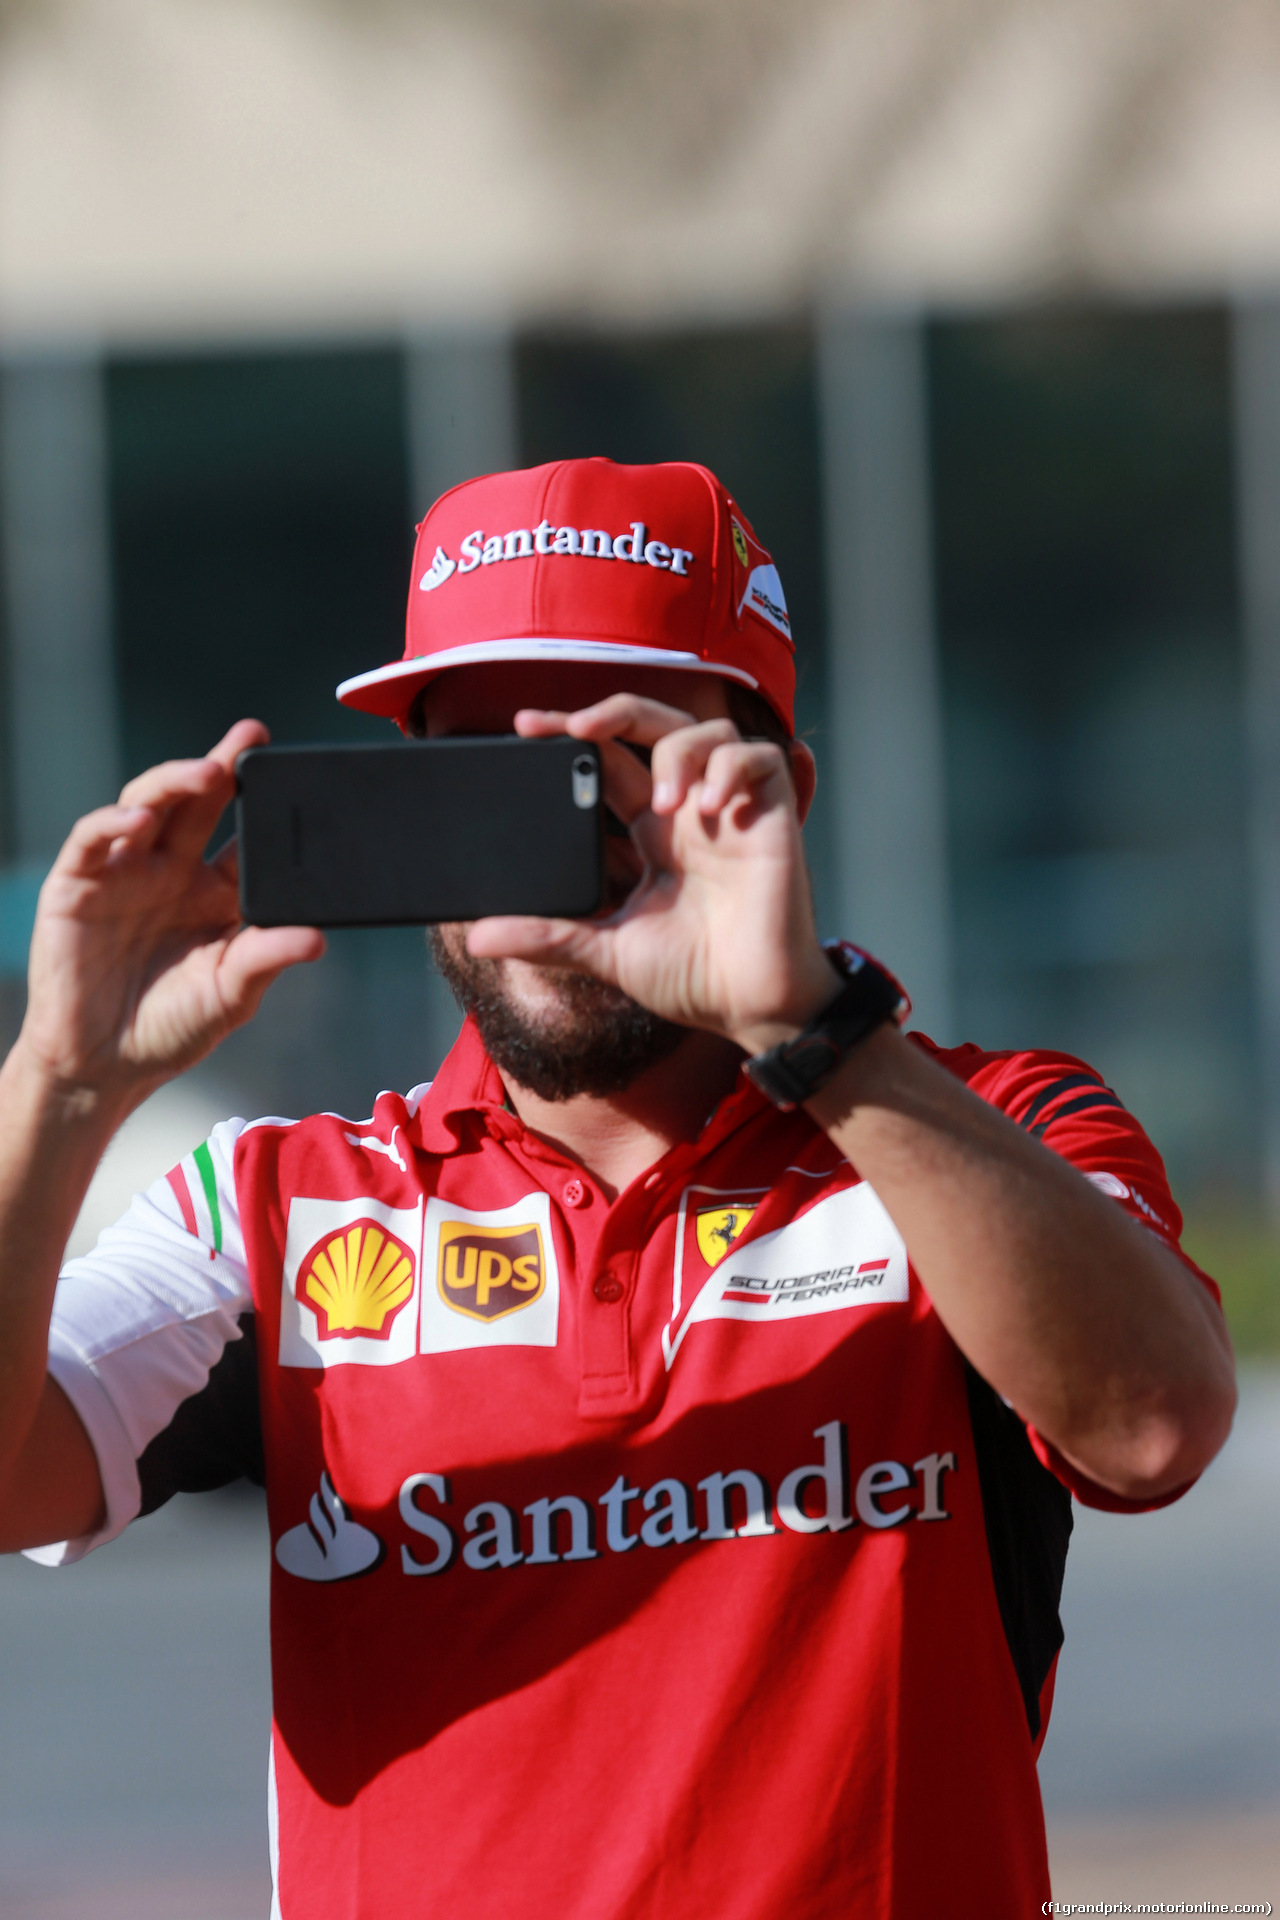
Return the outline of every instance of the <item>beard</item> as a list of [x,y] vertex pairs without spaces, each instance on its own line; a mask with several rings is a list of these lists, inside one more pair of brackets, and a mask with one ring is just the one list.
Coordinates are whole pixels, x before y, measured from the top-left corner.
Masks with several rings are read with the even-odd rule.
[[650,1012],[614,986],[560,967],[538,969],[549,993],[537,1008],[525,1007],[505,983],[502,961],[470,955],[465,947],[465,928],[451,942],[444,927],[428,928],[431,957],[461,1009],[473,1019],[491,1061],[518,1083],[543,1100],[560,1103],[581,1095],[604,1097],[625,1091],[649,1068],[673,1054],[689,1030]]

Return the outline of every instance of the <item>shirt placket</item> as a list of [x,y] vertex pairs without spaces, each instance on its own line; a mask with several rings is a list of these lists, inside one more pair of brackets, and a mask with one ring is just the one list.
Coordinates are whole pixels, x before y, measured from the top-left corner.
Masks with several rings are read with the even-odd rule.
[[505,1112],[488,1116],[488,1129],[547,1193],[560,1212],[560,1224],[571,1255],[572,1280],[578,1332],[579,1411],[586,1419],[614,1418],[636,1411],[644,1401],[643,1382],[632,1335],[633,1307],[652,1214],[670,1183],[665,1162],[686,1157],[688,1149],[679,1149],[610,1205],[597,1184],[584,1169],[527,1135],[516,1117]]
[[722,1103],[697,1141],[677,1145],[610,1205],[586,1170],[528,1132],[510,1108],[489,1108],[484,1125],[558,1206],[563,1236],[572,1254],[572,1284],[578,1329],[580,1414],[587,1419],[620,1419],[641,1409],[647,1388],[634,1335],[635,1312],[645,1253],[656,1219],[685,1182],[693,1178],[712,1147],[741,1126],[752,1104],[737,1096]]

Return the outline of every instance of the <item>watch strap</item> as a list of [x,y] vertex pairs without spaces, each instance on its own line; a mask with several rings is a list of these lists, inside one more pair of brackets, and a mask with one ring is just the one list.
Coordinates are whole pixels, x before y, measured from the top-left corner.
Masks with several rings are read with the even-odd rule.
[[868,1035],[889,1020],[901,1021],[909,1011],[910,1003],[897,981],[866,954],[844,942],[826,946],[827,955],[847,979],[842,991],[798,1035],[744,1062],[744,1073],[781,1110],[790,1111],[811,1097]]

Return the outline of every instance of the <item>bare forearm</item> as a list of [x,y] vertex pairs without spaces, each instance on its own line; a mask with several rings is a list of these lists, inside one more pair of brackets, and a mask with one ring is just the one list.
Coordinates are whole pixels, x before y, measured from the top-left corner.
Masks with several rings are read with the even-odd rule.
[[921,1280],[960,1348],[989,1382],[1084,1472],[1116,1491],[1141,1497],[1169,1490],[1197,1474],[1225,1439],[1235,1398],[1229,1341],[1219,1311],[1175,1255],[1071,1169],[887,1027],[858,1049],[808,1106],[879,1195],[902,1235]]
[[49,1324],[54,1290],[63,1251],[97,1163],[127,1108],[102,1096],[61,1086],[20,1039],[0,1070],[0,1366],[0,1481],[7,1475],[33,1424],[44,1388]]

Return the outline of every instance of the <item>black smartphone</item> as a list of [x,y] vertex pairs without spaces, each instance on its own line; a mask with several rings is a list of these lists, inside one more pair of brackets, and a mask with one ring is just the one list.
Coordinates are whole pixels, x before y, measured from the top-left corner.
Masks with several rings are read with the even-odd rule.
[[599,906],[603,878],[602,781],[597,746],[564,738],[537,741],[498,735],[367,746],[311,746],[250,749],[238,758],[236,814],[241,912],[249,924],[334,926],[422,924],[508,913],[581,917]]

